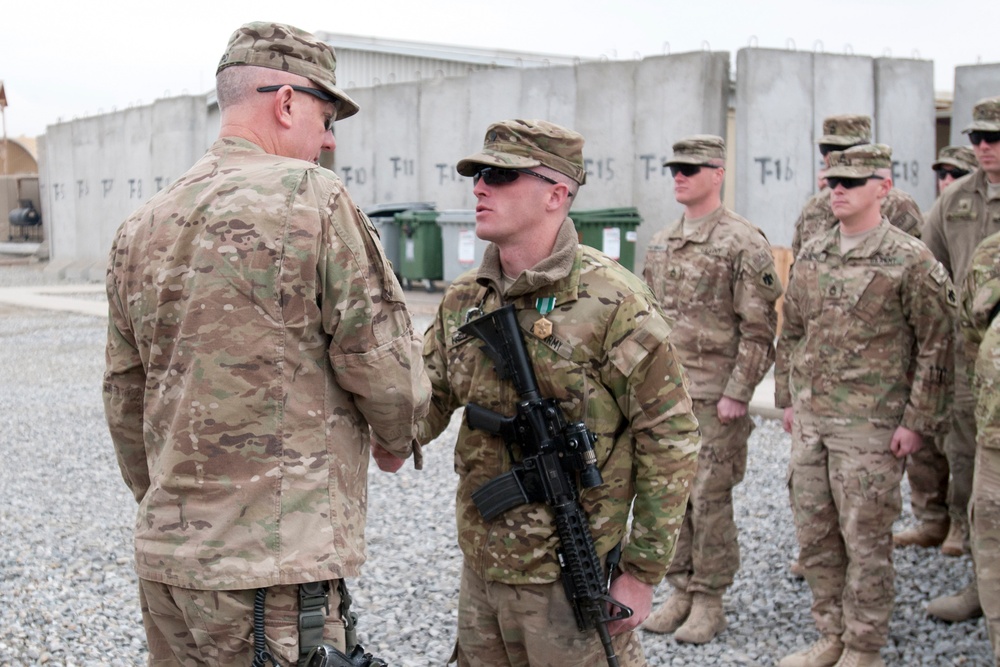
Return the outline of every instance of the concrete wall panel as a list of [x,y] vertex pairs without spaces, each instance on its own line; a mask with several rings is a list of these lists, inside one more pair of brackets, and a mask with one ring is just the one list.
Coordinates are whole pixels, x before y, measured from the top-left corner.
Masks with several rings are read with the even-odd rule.
[[485,126],[477,131],[478,139],[470,145],[469,113],[470,107],[469,84],[467,78],[440,78],[420,82],[420,144],[419,161],[417,167],[420,186],[420,201],[436,202],[438,209],[450,209],[469,208],[468,199],[471,195],[468,180],[459,176],[455,170],[455,163],[482,143]]
[[379,204],[417,201],[420,197],[420,185],[417,173],[420,147],[420,87],[417,83],[377,86],[370,114],[374,117],[376,131],[374,143],[375,163],[375,199],[369,204]]
[[521,70],[521,95],[519,107],[521,117],[529,119],[544,119],[563,126],[571,127],[575,121],[575,113],[577,92],[576,71],[574,67],[554,67],[552,68],[534,68]]
[[[812,182],[816,183],[820,171],[825,166],[816,142],[822,135],[822,121],[829,116],[849,114],[862,114],[874,118],[875,104],[874,65],[871,57],[820,53],[814,53],[813,58],[813,134],[809,137],[800,137],[804,141],[808,139],[810,146]],[[803,198],[802,203],[819,188],[814,185]]]
[[794,223],[806,198],[814,190],[813,163],[816,148],[807,139],[813,131],[813,55],[808,53],[751,48],[740,49],[737,56],[736,117],[736,211],[764,231],[772,245],[790,247]]
[[895,186],[913,196],[922,210],[928,210],[934,202],[936,185],[931,165],[935,159],[935,103],[932,61],[923,60],[879,58],[874,60],[875,70],[876,106],[874,131],[876,141],[890,145],[893,151],[893,178]]
[[[451,145],[453,151],[450,161],[451,168],[454,173],[454,166],[461,158],[476,152],[482,147],[487,128],[495,122],[508,119],[521,118],[525,115],[521,107],[522,83],[522,69],[497,69],[473,72],[466,78],[468,89],[469,100],[468,115],[468,129],[464,140],[453,141]],[[471,179],[458,176],[463,190],[462,209],[473,209],[476,203]]]
[[[336,148],[333,153],[333,169],[344,183],[356,203],[363,208],[376,202],[376,182],[379,176],[379,171],[376,165],[376,148],[380,139],[377,133],[376,88],[371,88],[351,90],[350,95],[361,109],[357,114],[335,124]],[[325,165],[328,158],[323,159]]]
[[975,103],[984,98],[1000,95],[1000,63],[962,66],[955,68],[950,145],[969,145],[968,137],[960,132],[972,122],[972,111]]
[[633,162],[633,201],[644,221],[637,229],[636,271],[641,272],[647,244],[654,234],[682,214],[684,208],[674,200],[671,173],[661,165],[672,153],[671,146],[681,138],[695,134],[714,134],[725,137],[726,131],[729,82],[729,54],[725,52],[702,52],[645,58],[637,66],[635,76],[635,158]]

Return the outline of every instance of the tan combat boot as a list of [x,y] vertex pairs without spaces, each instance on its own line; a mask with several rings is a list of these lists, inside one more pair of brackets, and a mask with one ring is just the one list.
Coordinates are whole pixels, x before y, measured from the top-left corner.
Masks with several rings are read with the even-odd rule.
[[942,545],[949,533],[950,522],[946,520],[942,522],[921,522],[916,526],[898,533],[893,534],[893,544],[898,547],[912,546],[925,547],[934,547]]
[[681,626],[688,617],[692,609],[693,595],[675,588],[668,600],[651,614],[640,627],[655,633],[673,633]]
[[881,657],[878,651],[872,652],[863,652],[847,647],[846,646],[840,658],[833,667],[886,667],[885,663]]
[[833,667],[844,652],[844,645],[838,635],[824,635],[815,643],[807,649],[786,656],[778,662],[778,667]]
[[723,609],[721,596],[697,592],[694,596],[691,611],[686,621],[675,631],[674,638],[677,642],[700,644],[708,643],[727,627],[727,621]]
[[983,613],[979,598],[977,585],[975,580],[956,594],[948,596],[942,596],[933,600],[928,604],[927,611],[929,615],[948,622],[960,622],[980,617]]
[[798,559],[794,559],[789,562],[789,571],[793,578],[801,580],[805,578],[805,569],[800,560]]
[[941,550],[944,555],[957,557],[968,553],[967,541],[968,537],[967,526],[953,520],[946,538],[941,546]]

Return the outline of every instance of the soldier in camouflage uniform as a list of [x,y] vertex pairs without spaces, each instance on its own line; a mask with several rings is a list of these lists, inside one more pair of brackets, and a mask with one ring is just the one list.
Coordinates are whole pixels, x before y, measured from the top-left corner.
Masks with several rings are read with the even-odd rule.
[[321,150],[333,150],[332,121],[357,113],[357,105],[335,85],[335,54],[329,46],[295,27],[251,22],[233,33],[216,75],[221,118],[220,137],[189,171],[131,215],[116,233],[106,276],[110,315],[103,391],[106,414],[122,474],[136,500],[135,559],[151,665],[249,665],[252,657],[252,611],[256,589],[266,589],[266,649],[286,665],[299,661],[299,583],[328,582],[330,607],[320,639],[344,650],[344,626],[338,610],[338,580],[357,576],[365,555],[366,474],[370,439],[401,457],[412,452],[415,421],[426,414],[430,391],[403,294],[382,251],[373,226],[357,208],[335,174],[317,165]]
[[[636,628],[649,614],[654,590],[673,556],[698,456],[699,432],[682,371],[669,341],[670,327],[645,283],[600,252],[580,244],[568,208],[586,176],[580,134],[545,121],[507,120],[489,126],[482,151],[458,162],[457,171],[475,182],[477,236],[490,242],[480,268],[463,274],[447,289],[432,327],[425,334],[424,363],[434,389],[430,413],[420,425],[419,441],[427,444],[442,432],[453,412],[472,402],[504,415],[514,414],[518,395],[510,380],[501,380],[478,341],[457,331],[464,321],[513,303],[542,396],[556,398],[570,422],[583,420],[596,437],[595,452],[604,483],[581,493],[599,558],[626,539],[609,594],[635,610],[632,617],[609,626],[621,665],[646,665]],[[459,666],[606,665],[606,658],[596,631],[579,631],[561,583],[556,551],[558,540],[551,510],[545,504],[529,503],[510,509],[492,521],[483,520],[470,494],[511,467],[503,439],[468,427],[464,420],[455,445],[455,468],[459,475],[456,505],[459,541],[465,560],[460,591],[457,657]]]
[[961,317],[961,327],[965,342],[964,353],[976,402],[975,412],[977,431],[977,444],[972,494],[970,499],[971,541],[978,586],[994,653],[995,664],[1000,664],[1000,321],[996,317],[1000,307],[1000,232],[983,240],[974,253],[963,290]]
[[932,168],[935,172],[937,179],[937,191],[939,196],[953,182],[977,169],[978,165],[974,152],[969,146],[945,146],[938,153],[937,161],[932,164]]
[[782,292],[768,241],[759,229],[722,205],[721,192],[724,178],[725,144],[719,136],[696,135],[673,144],[673,157],[663,164],[673,171],[676,200],[686,206],[682,218],[653,236],[646,253],[644,276],[668,317],[674,321],[670,339],[687,374],[703,439],[697,471],[675,556],[666,575],[673,589],[666,603],[654,612],[642,627],[655,632],[673,633],[678,642],[707,643],[727,626],[721,598],[739,568],[740,558],[737,531],[733,516],[732,490],[742,479],[746,469],[747,439],[754,426],[746,410],[755,388],[773,363],[777,316],[774,304]]
[[[870,117],[863,115],[842,115],[825,118],[823,122],[823,134],[817,142],[824,164],[830,165],[828,156],[831,151],[842,151],[852,146],[869,143],[872,139]],[[803,245],[810,239],[822,235],[837,225],[837,219],[830,207],[830,190],[821,180],[821,188],[805,204],[795,224],[792,245],[793,254],[797,256]],[[894,187],[882,201],[881,212],[894,226],[918,238],[923,220],[918,206],[913,197]]]
[[[962,131],[969,135],[979,169],[955,181],[938,199],[928,215],[924,229],[924,238],[928,246],[949,272],[957,286],[963,286],[973,251],[982,240],[1000,230],[1000,96],[980,100],[973,108],[973,122]],[[968,381],[965,356],[957,354],[955,392],[951,429],[945,441],[945,450],[951,469],[951,483],[949,494],[952,527],[958,534],[949,537],[944,546],[953,545],[945,552],[959,556],[967,551],[968,529],[968,505],[972,487],[976,440],[974,409],[975,403]],[[982,612],[975,579],[956,594],[939,597],[928,604],[928,613],[944,620],[954,622],[978,617]]]
[[841,225],[803,245],[785,297],[783,329],[777,346],[775,403],[784,410],[784,428],[793,434],[789,479],[801,558],[813,596],[812,614],[822,638],[808,649],[782,658],[778,667],[861,667],[884,666],[878,650],[887,642],[888,624],[894,597],[891,528],[901,509],[900,485],[905,457],[921,446],[921,435],[938,433],[945,427],[953,359],[952,326],[956,298],[947,273],[924,244],[894,227],[880,214],[880,202],[891,188],[891,152],[883,145],[864,145],[831,154],[826,177],[831,188],[831,205]]

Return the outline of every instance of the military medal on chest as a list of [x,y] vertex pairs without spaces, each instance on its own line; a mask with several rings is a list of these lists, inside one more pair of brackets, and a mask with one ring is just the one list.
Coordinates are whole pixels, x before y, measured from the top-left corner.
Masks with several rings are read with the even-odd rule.
[[542,317],[533,324],[532,331],[535,336],[541,339],[545,339],[552,335],[553,329],[552,322],[545,317],[548,313],[552,311],[555,305],[555,297],[544,297],[536,299],[536,308]]

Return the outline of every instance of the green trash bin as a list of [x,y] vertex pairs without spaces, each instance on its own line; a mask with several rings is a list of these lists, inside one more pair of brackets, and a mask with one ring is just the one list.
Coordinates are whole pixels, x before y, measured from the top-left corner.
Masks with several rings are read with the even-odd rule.
[[400,268],[400,253],[399,242],[400,230],[395,218],[396,214],[410,210],[434,210],[434,204],[426,202],[406,202],[404,203],[391,203],[376,205],[364,209],[365,214],[369,217],[379,234],[384,253],[392,265],[397,278],[401,280]]
[[637,228],[642,220],[636,207],[627,207],[576,211],[571,211],[570,216],[576,227],[580,243],[596,248],[617,261],[631,271],[635,269],[635,250],[637,239]]
[[428,291],[435,291],[434,281],[443,279],[442,238],[441,229],[437,224],[438,211],[410,210],[396,214],[395,218],[400,230],[400,261],[399,268],[404,288],[409,289],[415,281],[423,284]]

